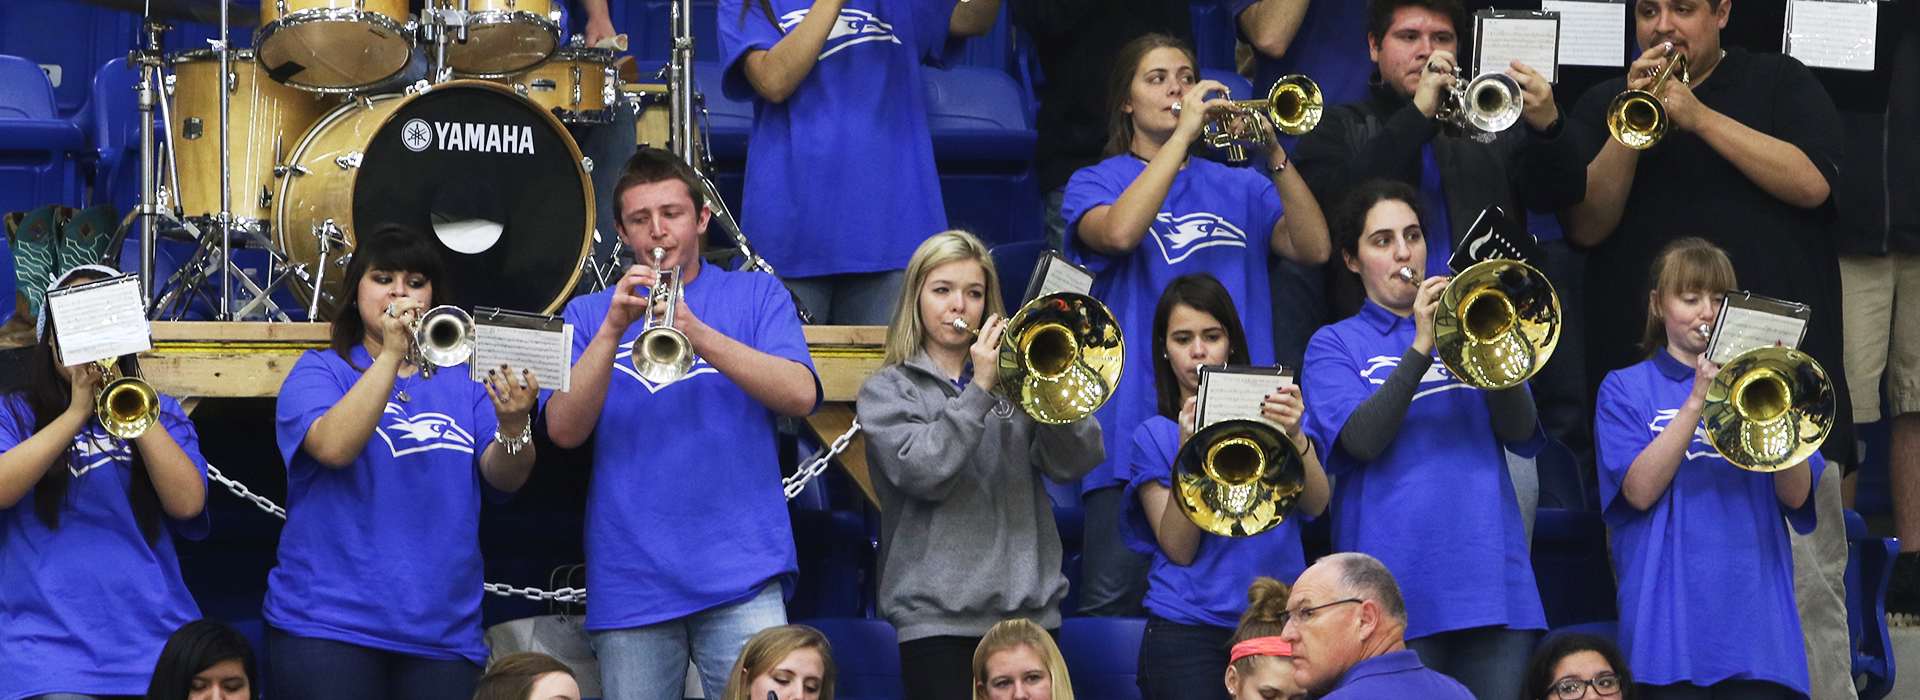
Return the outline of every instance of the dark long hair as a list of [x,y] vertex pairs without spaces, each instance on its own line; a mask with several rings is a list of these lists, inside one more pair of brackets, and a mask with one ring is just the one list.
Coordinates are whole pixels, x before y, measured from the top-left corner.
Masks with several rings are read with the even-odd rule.
[[[43,334],[30,353],[24,383],[8,391],[8,400],[24,402],[29,411],[20,416],[19,435],[33,435],[44,429],[69,408],[72,396],[71,384],[59,374],[59,362],[53,346],[58,320],[48,313]],[[143,536],[150,546],[158,544],[161,531],[159,498],[140,451],[129,445],[130,475],[127,499]],[[70,444],[35,484],[33,499],[34,514],[49,528],[58,530],[62,507],[67,501],[74,455]],[[139,376],[138,366],[132,355],[117,358],[115,362],[122,376]],[[82,282],[103,279],[104,275],[80,271],[71,281]],[[121,439],[109,436],[105,439],[112,443]],[[90,418],[87,426],[95,425]],[[165,429],[160,424],[153,429]]]
[[146,694],[146,700],[188,700],[194,676],[224,661],[239,658],[249,682],[249,700],[259,697],[259,682],[254,652],[244,636],[226,623],[211,619],[202,619],[185,624],[171,635],[160,654]]
[[1159,414],[1177,421],[1180,409],[1180,387],[1166,351],[1166,344],[1170,314],[1176,305],[1183,305],[1211,315],[1226,329],[1229,340],[1229,364],[1249,364],[1250,355],[1243,327],[1233,299],[1221,283],[1212,275],[1205,273],[1193,273],[1174,278],[1164,290],[1155,313],[1153,329],[1153,366]]
[[750,9],[757,5],[768,20],[782,35],[786,34],[786,30],[780,26],[779,20],[775,17],[769,0],[757,0],[757,2],[743,2],[741,14],[737,24],[742,27]]
[[473,700],[526,700],[539,679],[550,673],[564,673],[571,677],[574,673],[569,666],[550,656],[535,652],[519,652],[502,657],[489,666],[478,682]]
[[1108,104],[1110,111],[1107,142],[1103,153],[1104,157],[1113,157],[1130,151],[1134,132],[1131,118],[1124,108],[1131,98],[1132,82],[1141,61],[1152,51],[1162,48],[1181,49],[1197,73],[1199,62],[1193,49],[1186,41],[1164,33],[1150,33],[1135,39],[1122,47],[1115,59],[1108,82]]
[[1555,697],[1550,687],[1554,680],[1554,671],[1559,662],[1569,656],[1584,651],[1592,651],[1601,655],[1619,678],[1621,690],[1617,700],[1635,700],[1636,694],[1632,681],[1631,671],[1621,653],[1613,642],[1605,637],[1593,634],[1568,634],[1554,637],[1534,652],[1528,662],[1519,700],[1551,700]]
[[443,305],[449,293],[442,260],[431,241],[422,232],[397,224],[385,224],[358,241],[344,274],[342,298],[335,306],[330,341],[330,348],[351,365],[351,350],[364,342],[366,329],[358,308],[358,284],[370,270],[406,271],[420,273],[433,285],[431,306]]

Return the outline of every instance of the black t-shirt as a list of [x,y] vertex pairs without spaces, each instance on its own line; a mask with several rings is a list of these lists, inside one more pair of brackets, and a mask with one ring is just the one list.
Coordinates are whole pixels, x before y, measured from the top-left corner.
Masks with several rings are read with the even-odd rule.
[[1013,18],[1031,34],[1045,81],[1037,120],[1038,140],[1036,154],[1039,187],[1043,193],[1064,186],[1076,170],[1101,161],[1112,111],[1106,93],[1116,54],[1129,41],[1151,32],[1167,33],[1192,43],[1192,21],[1187,0],[1012,0]]
[[[1827,444],[1827,456],[1851,462],[1850,410],[1844,383],[1838,267],[1830,229],[1834,212],[1831,202],[1810,210],[1797,207],[1769,195],[1695,134],[1674,128],[1654,147],[1642,152],[1620,224],[1611,236],[1588,252],[1586,290],[1589,388],[1595,388],[1608,372],[1635,364],[1646,357],[1636,346],[1644,331],[1649,286],[1649,268],[1663,246],[1680,237],[1701,236],[1727,251],[1742,288],[1764,295],[1808,303],[1814,310],[1803,348],[1821,362],[1834,382],[1839,396],[1837,428]],[[1811,71],[1798,61],[1782,54],[1759,54],[1731,47],[1707,81],[1695,83],[1693,93],[1703,104],[1751,128],[1794,145],[1806,153],[1829,183],[1834,183],[1843,140],[1840,115]],[[1624,89],[1624,76],[1598,84],[1583,97],[1572,114],[1585,161],[1590,162],[1609,137],[1604,114],[1613,97]]]

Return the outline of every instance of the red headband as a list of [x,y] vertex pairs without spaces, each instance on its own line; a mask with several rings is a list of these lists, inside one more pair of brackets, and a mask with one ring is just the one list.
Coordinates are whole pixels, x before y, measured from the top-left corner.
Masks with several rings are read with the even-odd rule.
[[1292,656],[1291,645],[1275,635],[1248,639],[1232,646],[1230,657],[1230,664],[1249,656]]

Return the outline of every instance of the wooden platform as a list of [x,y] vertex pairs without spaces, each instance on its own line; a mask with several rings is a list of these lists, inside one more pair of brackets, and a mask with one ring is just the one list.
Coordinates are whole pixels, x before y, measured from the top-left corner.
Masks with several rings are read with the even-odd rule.
[[[193,406],[200,398],[274,397],[301,354],[310,349],[327,347],[332,326],[323,323],[202,322],[156,322],[152,324],[154,348],[139,358],[145,378],[160,391]],[[804,329],[827,404],[808,421],[825,442],[841,435],[854,420],[853,402],[864,380],[881,366],[886,328],[878,326],[808,326]],[[856,436],[839,461],[873,501],[874,493],[865,467],[864,436]]]

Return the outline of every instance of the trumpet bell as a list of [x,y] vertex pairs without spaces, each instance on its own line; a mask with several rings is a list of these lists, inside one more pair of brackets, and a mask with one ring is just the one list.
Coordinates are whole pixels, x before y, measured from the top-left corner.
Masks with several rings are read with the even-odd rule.
[[415,330],[415,345],[425,363],[438,367],[449,367],[466,363],[472,357],[474,332],[472,317],[462,309],[452,306],[440,306],[429,310],[420,320]]
[[1670,125],[1667,112],[1657,95],[1645,90],[1632,90],[1616,95],[1608,109],[1608,128],[1614,138],[1627,147],[1637,150],[1644,150],[1658,143],[1664,136]]
[[157,422],[160,404],[157,391],[147,382],[137,377],[120,376],[117,369],[108,361],[101,361],[107,382],[96,394],[96,418],[109,433],[121,439],[131,440],[138,437]]
[[1435,348],[1441,361],[1454,376],[1473,387],[1491,390],[1511,388],[1525,382],[1545,364],[1556,347],[1562,323],[1557,295],[1548,279],[1535,268],[1514,260],[1489,260],[1474,265],[1454,277],[1443,292],[1434,319]]
[[1278,429],[1262,421],[1235,419],[1215,423],[1195,433],[1179,450],[1172,466],[1173,491],[1184,513],[1200,528],[1215,535],[1242,537],[1256,535],[1278,526],[1289,516],[1305,489],[1305,464],[1295,447]]
[[1038,298],[1015,313],[1002,333],[997,364],[997,389],[1000,395],[1017,402],[1024,413],[1038,422],[1050,424],[1072,423],[1090,415],[1111,397],[1124,365],[1124,342],[1116,320],[1104,304],[1088,296],[1071,293],[1057,293]]
[[1302,135],[1314,129],[1321,120],[1324,104],[1323,96],[1316,83],[1306,76],[1296,74],[1285,76],[1275,83],[1266,102],[1267,107],[1265,114],[1277,130],[1290,135]]
[[635,368],[643,378],[657,385],[662,385],[682,379],[691,369],[695,357],[690,342],[683,333],[670,326],[657,326],[645,330],[634,342],[633,360]]
[[1513,126],[1521,117],[1523,105],[1522,92],[1516,80],[1503,73],[1489,72],[1474,79],[1463,91],[1467,122],[1481,131],[1492,133],[1503,131]]
[[1708,391],[1702,415],[1707,441],[1731,464],[1755,472],[1773,472],[1787,469],[1809,458],[1819,448],[1832,428],[1835,416],[1835,396],[1830,379],[1817,361],[1798,350],[1778,346],[1753,349],[1738,356],[1722,367]]

